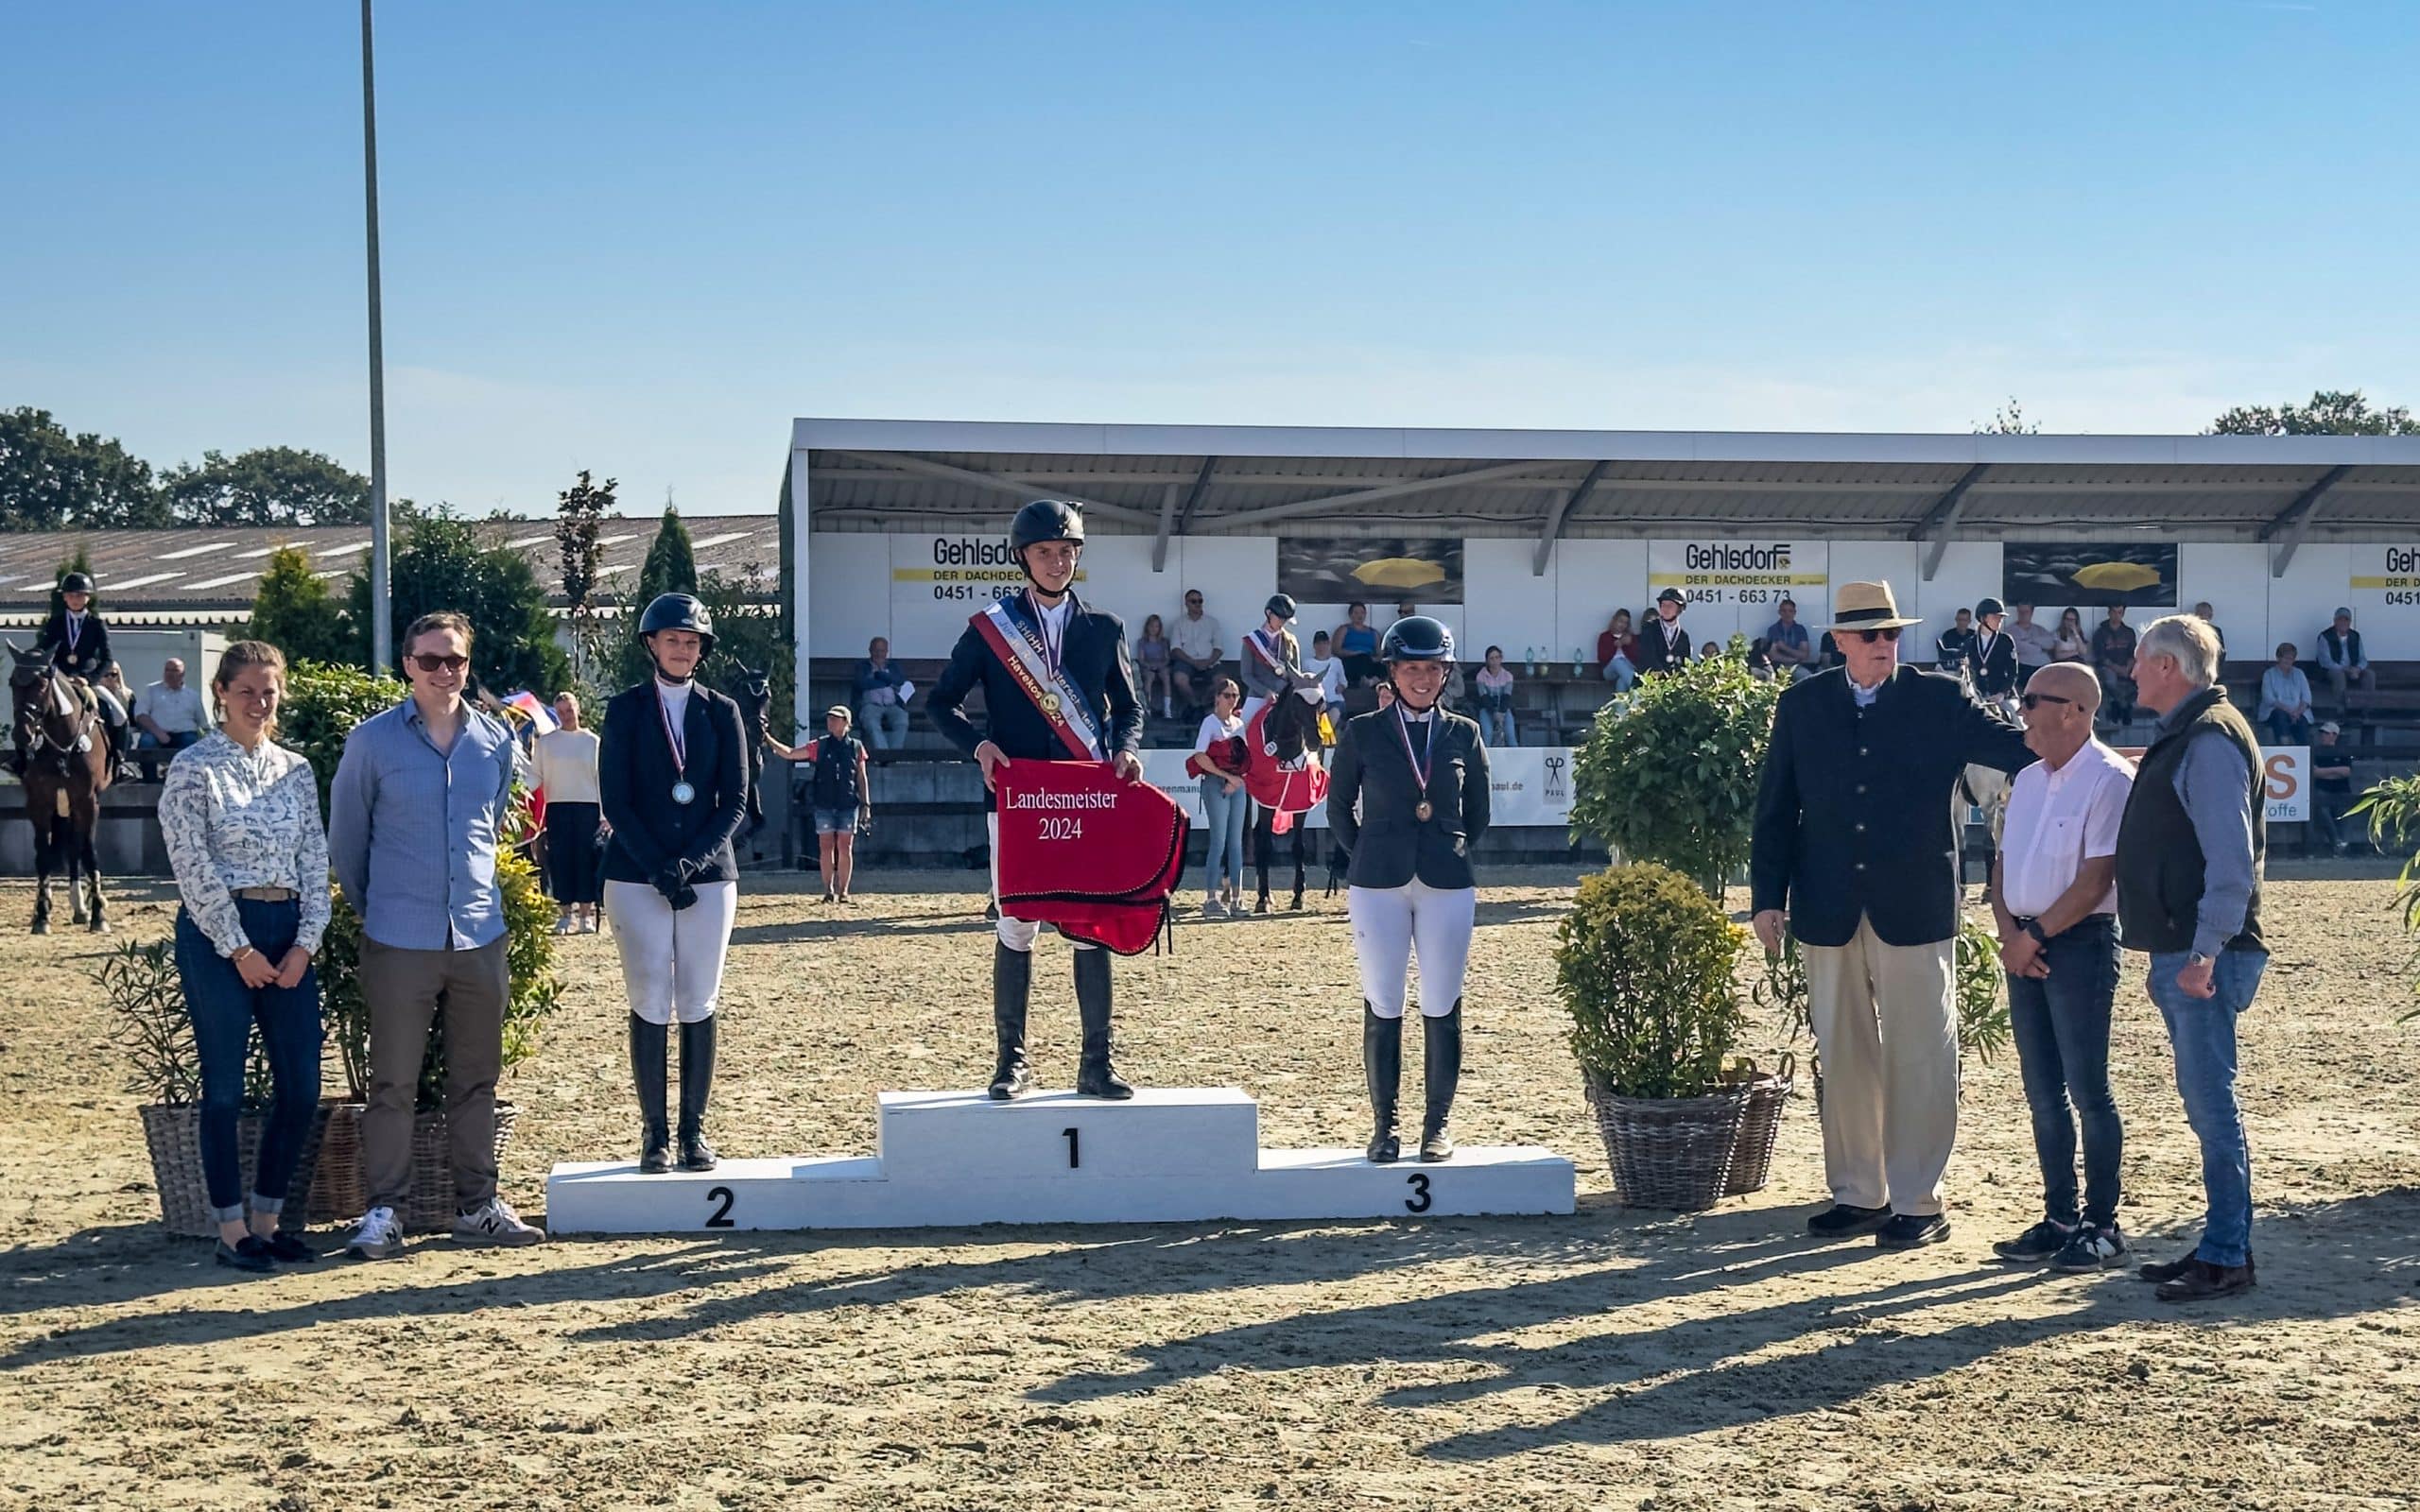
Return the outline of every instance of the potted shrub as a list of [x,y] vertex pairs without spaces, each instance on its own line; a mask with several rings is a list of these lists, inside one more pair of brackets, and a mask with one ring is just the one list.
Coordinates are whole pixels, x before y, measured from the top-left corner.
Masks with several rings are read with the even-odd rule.
[[[171,941],[123,943],[93,972],[112,1019],[111,1040],[127,1059],[126,1090],[146,1100],[139,1110],[152,1163],[164,1228],[179,1236],[215,1240],[219,1230],[207,1193],[199,1148],[200,1067]],[[242,1109],[238,1121],[239,1161],[250,1192],[272,1083],[256,1031],[249,1046]],[[293,1179],[298,1194],[311,1188],[331,1105],[322,1101],[306,1135]]]
[[1555,954],[1558,988],[1572,1018],[1570,1040],[1621,1200],[1632,1205],[1695,1211],[1711,1207],[1721,1197],[1747,1106],[1749,1088],[1725,1079],[1725,1068],[1742,1023],[1732,975],[1744,934],[1699,886],[1667,866],[1642,863],[1615,868],[1584,881],[1558,931]]
[[[369,1088],[369,1014],[359,977],[360,921],[341,896],[336,898],[319,962],[324,1017],[347,1083],[348,1099],[331,1110],[319,1175],[309,1189],[308,1221],[350,1220],[363,1212],[367,1198],[360,1164],[359,1120]],[[555,906],[544,896],[535,868],[517,847],[526,839],[527,808],[516,802],[508,817],[510,845],[498,855],[498,878],[505,901],[510,992],[505,1012],[502,1064],[507,1076],[535,1054],[561,993],[555,971]],[[407,696],[406,685],[391,678],[374,678],[357,668],[303,662],[291,670],[282,721],[284,738],[307,753],[318,777],[323,805],[346,736],[355,724]],[[412,1185],[403,1220],[411,1230],[441,1229],[451,1221],[454,1196],[442,1102],[445,1053],[441,1015],[430,1032],[421,1073],[412,1145]],[[496,1105],[496,1154],[501,1160],[519,1109],[500,1095]]]
[[1660,863],[1695,881],[1714,897],[1747,864],[1759,776],[1782,684],[1754,678],[1740,657],[1726,656],[1689,662],[1676,671],[1642,677],[1627,696],[1601,708],[1574,762],[1571,838],[1594,838],[1619,859]]

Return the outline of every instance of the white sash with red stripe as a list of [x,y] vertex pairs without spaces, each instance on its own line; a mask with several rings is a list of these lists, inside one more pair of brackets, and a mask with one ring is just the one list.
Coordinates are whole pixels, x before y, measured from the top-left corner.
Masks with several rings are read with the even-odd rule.
[[1107,757],[1090,703],[1067,679],[1063,666],[1054,672],[1037,633],[1011,610],[1012,599],[1002,599],[972,617],[970,621],[1074,759],[1099,761]]

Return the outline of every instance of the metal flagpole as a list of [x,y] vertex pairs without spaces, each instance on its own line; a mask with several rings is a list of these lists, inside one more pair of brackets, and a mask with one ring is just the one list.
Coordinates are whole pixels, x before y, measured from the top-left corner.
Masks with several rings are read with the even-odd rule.
[[361,16],[367,249],[372,534],[372,672],[388,673],[394,669],[390,603],[390,549],[385,439],[382,310],[377,186],[372,0],[362,0]]

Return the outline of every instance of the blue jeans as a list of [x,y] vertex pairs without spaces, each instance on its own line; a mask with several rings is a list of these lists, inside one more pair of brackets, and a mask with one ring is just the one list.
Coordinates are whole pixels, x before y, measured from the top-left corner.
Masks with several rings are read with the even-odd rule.
[[[209,1200],[218,1222],[238,1221],[245,1215],[237,1131],[251,1028],[258,1023],[274,1090],[257,1156],[251,1208],[259,1212],[281,1211],[319,1101],[323,1037],[316,965],[307,969],[295,988],[251,988],[182,908],[175,927],[175,954],[197,1046],[201,1084],[199,1143]],[[296,942],[300,902],[240,899],[235,900],[249,940],[274,967]]]
[[[2042,953],[2051,973],[2046,977],[2008,976],[2012,1024],[2045,1191],[2045,1216],[2070,1228],[2080,1220],[2100,1228],[2116,1222],[2119,1200],[2123,1128],[2109,1083],[2109,1044],[2119,954],[2114,922],[2108,916],[2091,916],[2050,939]],[[2082,1123],[2084,1184],[2080,1214],[2076,1168],[2078,1120]]]
[[172,755],[198,743],[200,737],[198,731],[171,731],[164,742],[152,736],[148,731],[136,731],[133,746],[146,782],[158,781],[159,761],[155,753],[165,750]]
[[2248,1144],[2235,1089],[2238,1061],[2237,1019],[2252,1003],[2269,958],[2265,951],[2221,950],[2214,965],[2214,998],[2190,998],[2174,979],[2188,960],[2186,953],[2152,953],[2147,988],[2165,1022],[2174,1052],[2176,1081],[2189,1125],[2201,1143],[2207,1210],[2204,1230],[2196,1254],[2211,1265],[2245,1265],[2251,1251],[2252,1206]]
[[1220,894],[1222,882],[1240,890],[1243,857],[1243,838],[1249,798],[1240,786],[1233,794],[1226,792],[1223,780],[1207,774],[1201,780],[1201,794],[1207,847],[1205,857],[1205,896],[1214,900]]
[[1483,740],[1488,746],[1510,747],[1517,745],[1514,717],[1509,710],[1482,710],[1480,720]]
[[2273,745],[2308,745],[2312,737],[2313,726],[2308,715],[2298,717],[2290,715],[2280,709],[2271,713],[2262,723]]
[[896,703],[879,705],[868,703],[860,711],[860,721],[866,732],[867,742],[871,748],[882,750],[902,748],[909,724],[908,709]]

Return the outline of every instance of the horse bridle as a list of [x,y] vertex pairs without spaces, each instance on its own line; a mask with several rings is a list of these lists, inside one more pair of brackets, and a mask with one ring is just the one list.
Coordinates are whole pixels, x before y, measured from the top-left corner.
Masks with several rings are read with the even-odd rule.
[[[58,749],[63,755],[76,751],[90,733],[90,724],[97,718],[97,709],[78,698],[68,685],[66,678],[55,666],[42,668],[32,673],[29,680],[42,686],[39,701],[42,717],[28,722],[26,732],[27,758],[41,755],[46,747]],[[51,722],[55,718],[66,721],[67,737],[62,739],[51,733]],[[26,708],[26,700],[16,701],[21,713]]]

